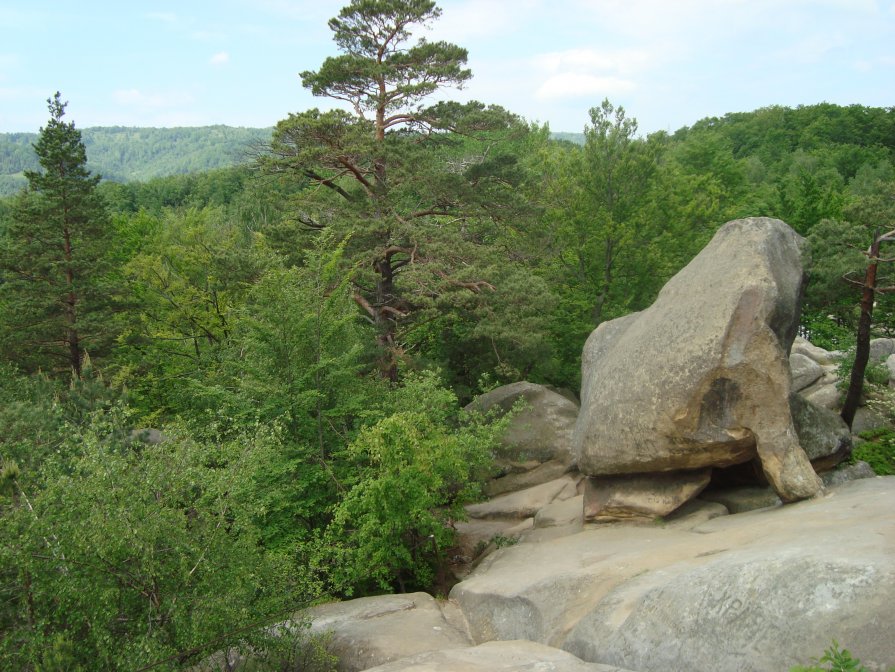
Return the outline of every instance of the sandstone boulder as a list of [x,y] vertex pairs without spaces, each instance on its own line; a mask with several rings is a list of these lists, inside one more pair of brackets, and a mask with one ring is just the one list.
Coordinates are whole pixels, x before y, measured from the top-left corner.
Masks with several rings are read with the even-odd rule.
[[800,394],[817,406],[833,411],[839,409],[841,405],[842,394],[835,382],[824,382],[821,384],[816,384],[802,391]]
[[797,336],[794,340],[790,352],[792,354],[801,354],[826,367],[833,366],[837,366],[842,356],[842,352],[836,351],[829,351],[815,345],[801,336]]
[[522,381],[497,388],[483,395],[466,407],[470,411],[507,413],[520,401],[526,406],[511,420],[496,456],[495,465],[496,476],[485,487],[486,494],[493,496],[526,488],[556,479],[572,467],[571,438],[578,412],[578,404],[569,396],[545,386]]
[[737,464],[759,457],[766,476],[783,499],[790,501],[812,496],[820,492],[820,483],[798,441],[789,410],[790,376],[787,353],[796,333],[803,282],[800,253],[802,239],[782,221],[764,218],[752,218],[726,223],[698,256],[666,284],[650,309],[602,324],[590,335],[582,354],[582,404],[573,437],[574,455],[583,474],[602,475],[688,470]]
[[576,496],[579,477],[567,475],[558,479],[516,492],[503,495],[484,502],[468,505],[464,508],[471,518],[482,519],[493,519],[497,518],[512,519],[522,519],[535,516],[542,508],[556,501],[562,501]]

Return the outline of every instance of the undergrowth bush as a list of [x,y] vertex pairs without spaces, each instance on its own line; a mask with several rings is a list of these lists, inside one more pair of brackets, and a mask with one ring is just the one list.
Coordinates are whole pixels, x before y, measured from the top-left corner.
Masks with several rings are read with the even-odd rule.
[[[853,657],[851,653],[845,648],[840,648],[838,642],[833,640],[832,645],[826,649],[823,656],[816,661],[816,664],[809,666],[797,666],[790,668],[790,672],[867,672],[867,668],[862,665],[859,659]],[[895,668],[890,668],[890,672],[895,672]]]
[[878,428],[863,432],[859,435],[862,440],[854,449],[852,455],[852,461],[866,461],[877,475],[895,475],[895,430],[884,428]]

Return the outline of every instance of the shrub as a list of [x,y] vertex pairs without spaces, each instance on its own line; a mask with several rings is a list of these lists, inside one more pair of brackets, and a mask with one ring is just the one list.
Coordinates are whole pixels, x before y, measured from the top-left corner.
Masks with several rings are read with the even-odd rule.
[[864,440],[854,448],[852,455],[852,461],[861,460],[867,462],[877,475],[895,475],[895,430],[884,428],[879,428],[862,432],[859,437]]
[[[852,654],[845,648],[840,648],[838,643],[834,640],[829,648],[825,650],[824,655],[819,659],[815,665],[807,666],[796,666],[790,669],[790,672],[867,672],[867,668],[862,665],[859,659],[852,657]],[[890,668],[890,672],[895,672],[895,668]]]

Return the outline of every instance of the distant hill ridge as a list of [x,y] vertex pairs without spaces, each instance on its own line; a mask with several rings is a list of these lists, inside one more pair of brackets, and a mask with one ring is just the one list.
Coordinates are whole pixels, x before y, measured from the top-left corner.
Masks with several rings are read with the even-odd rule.
[[[176,174],[192,173],[230,166],[245,161],[253,146],[269,141],[272,128],[250,128],[217,125],[201,127],[155,128],[141,127],[95,127],[80,129],[87,152],[89,169],[106,179],[119,182],[140,181]],[[39,167],[32,146],[37,138],[37,133],[2,133],[0,137],[0,195],[13,194],[26,184],[23,170],[34,170]]]
[[[179,174],[195,173],[230,166],[246,161],[253,147],[270,139],[272,128],[252,128],[216,125],[199,127],[156,128],[146,127],[93,127],[80,129],[87,151],[89,169],[106,179],[117,182],[146,181],[153,178]],[[0,196],[12,195],[26,185],[23,170],[35,170],[39,167],[32,146],[37,139],[37,133],[0,133]],[[583,144],[584,134],[570,133],[553,133],[555,138]]]

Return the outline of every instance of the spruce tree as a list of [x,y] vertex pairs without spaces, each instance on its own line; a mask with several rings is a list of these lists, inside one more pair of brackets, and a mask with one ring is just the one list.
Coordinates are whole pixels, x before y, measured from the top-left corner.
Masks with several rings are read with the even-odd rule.
[[24,369],[81,373],[86,353],[102,349],[109,337],[109,297],[107,257],[111,247],[109,216],[96,189],[100,177],[88,172],[85,145],[73,122],[63,122],[66,104],[57,92],[48,102],[50,118],[34,146],[42,170],[24,172],[29,183],[17,197],[0,248],[0,309],[2,313],[0,336],[3,341],[3,356]]

